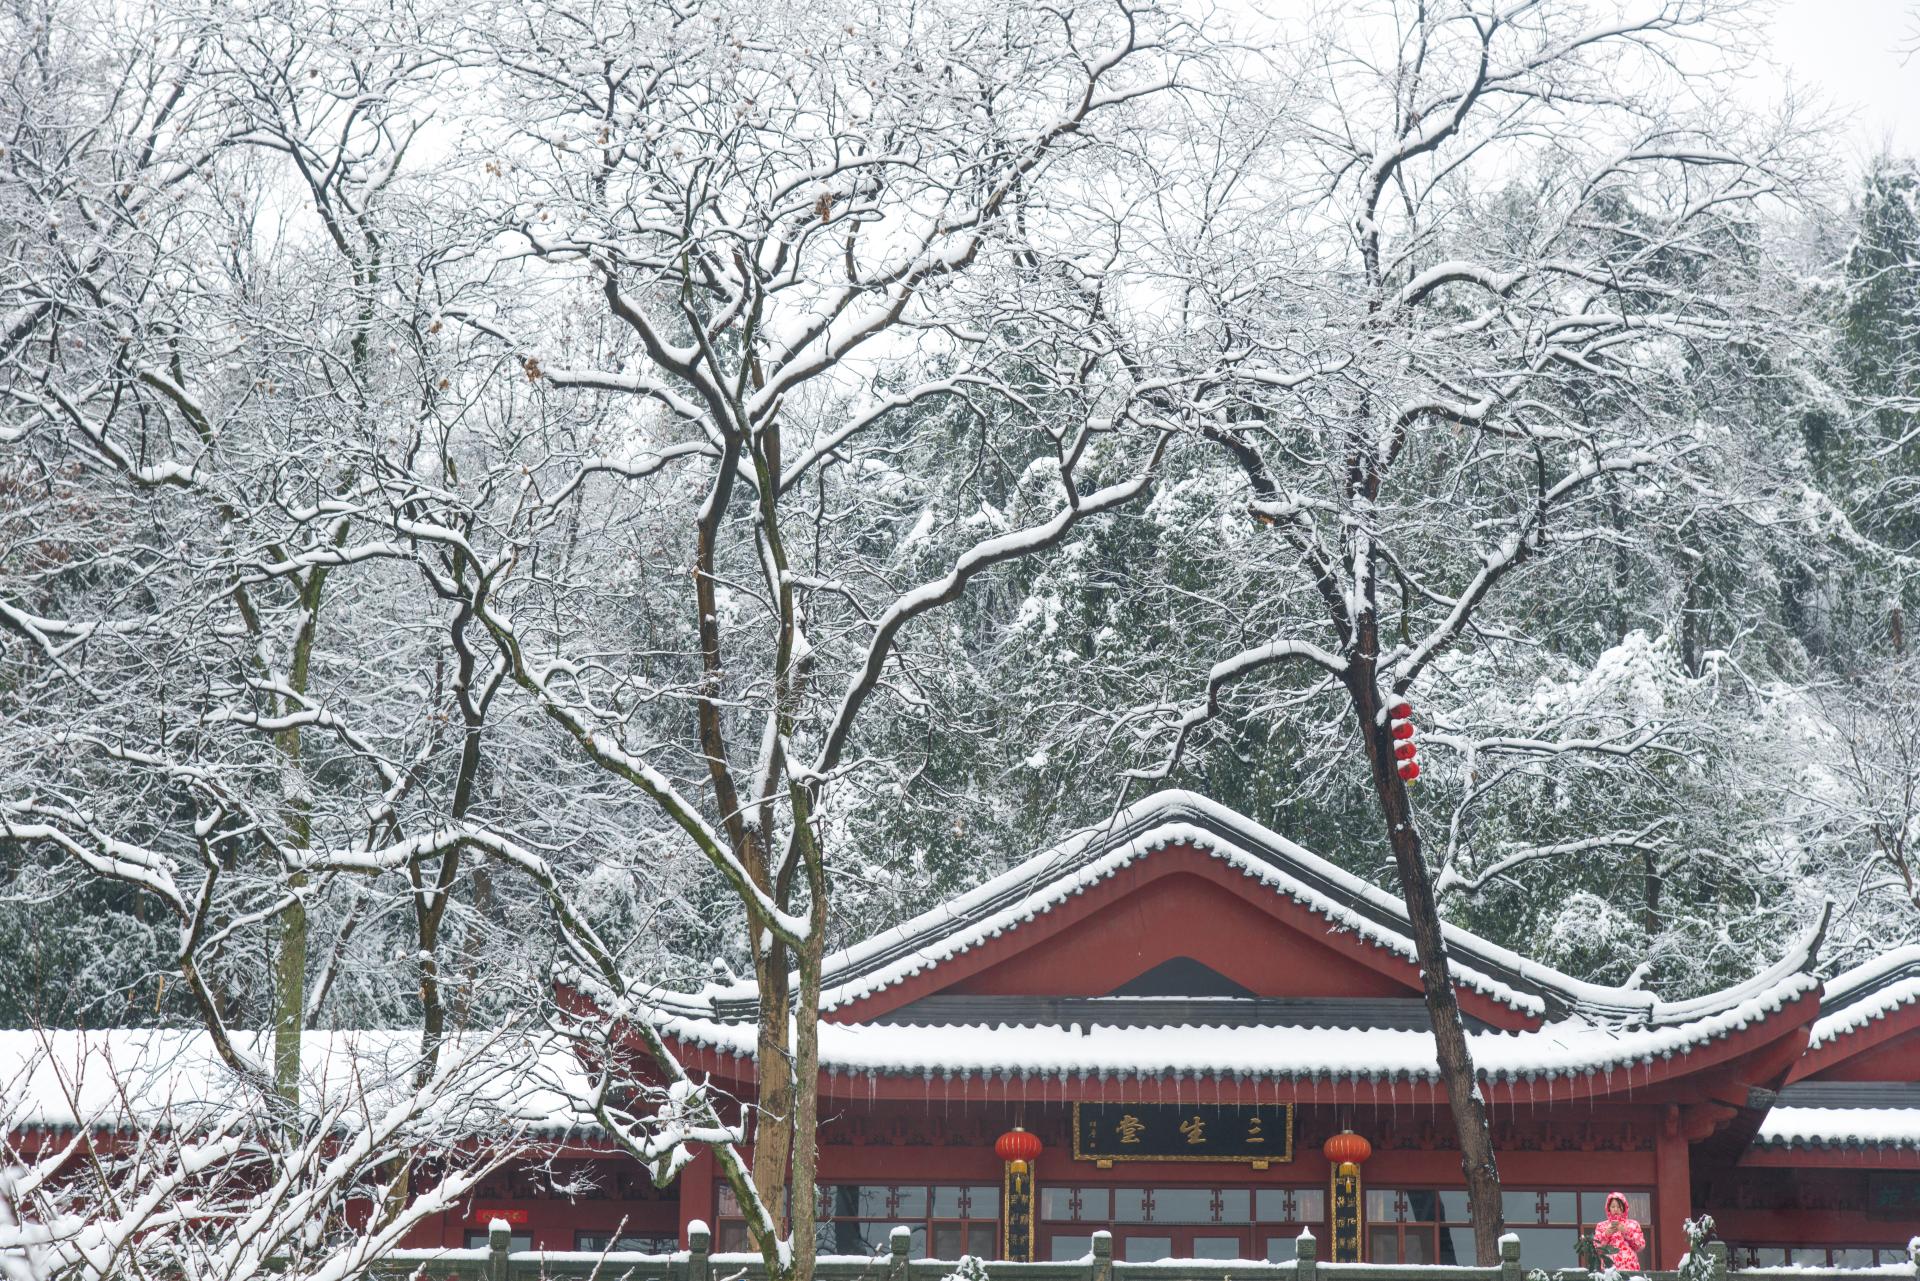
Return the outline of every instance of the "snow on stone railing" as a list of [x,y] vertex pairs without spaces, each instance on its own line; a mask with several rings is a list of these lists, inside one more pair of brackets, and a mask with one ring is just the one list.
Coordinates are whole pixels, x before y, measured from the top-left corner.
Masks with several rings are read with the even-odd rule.
[[[1500,1239],[1500,1263],[1492,1266],[1331,1263],[1318,1260],[1316,1238],[1304,1231],[1296,1241],[1296,1257],[1290,1261],[1184,1259],[1137,1263],[1114,1259],[1111,1233],[1094,1233],[1091,1253],[1077,1260],[1022,1263],[965,1259],[954,1261],[910,1258],[911,1232],[901,1227],[890,1233],[888,1253],[872,1256],[820,1256],[814,1270],[816,1281],[1148,1281],[1638,1281],[1700,1281],[1702,1270],[1646,1272],[1633,1278],[1572,1268],[1530,1269],[1523,1263],[1519,1238],[1510,1234]],[[707,1225],[696,1222],[689,1227],[689,1249],[666,1254],[607,1251],[511,1251],[511,1233],[505,1224],[492,1224],[489,1249],[401,1250],[375,1264],[369,1275],[394,1281],[404,1277],[427,1281],[541,1281],[571,1278],[618,1281],[765,1281],[765,1268],[759,1254],[713,1254]],[[1904,1264],[1859,1268],[1787,1267],[1742,1269],[1735,1275],[1743,1281],[1871,1281],[1878,1278],[1920,1278],[1920,1241],[1917,1237]],[[1724,1243],[1707,1243],[1706,1281],[1728,1281],[1728,1258]]]

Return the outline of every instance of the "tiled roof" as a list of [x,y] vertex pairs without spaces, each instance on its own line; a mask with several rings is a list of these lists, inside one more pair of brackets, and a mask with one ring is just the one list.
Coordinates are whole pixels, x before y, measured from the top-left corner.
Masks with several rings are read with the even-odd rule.
[[[821,1007],[828,1012],[888,989],[1058,908],[1120,869],[1173,847],[1195,848],[1325,918],[1330,932],[1345,932],[1416,964],[1407,912],[1401,899],[1231,810],[1189,792],[1170,790],[1146,797],[1107,823],[1042,852],[965,894],[826,959]],[[1793,944],[1775,964],[1746,982],[1696,999],[1669,1002],[1646,990],[1588,983],[1521,956],[1463,929],[1447,925],[1445,931],[1456,982],[1515,1010],[1551,1023],[1570,1019],[1605,1027],[1677,1027],[1697,1024],[1811,971],[1822,931],[1818,926]],[[756,987],[744,980],[664,1003],[671,1013],[723,1022],[752,1020]]]
[[1802,1082],[1787,1087],[1760,1127],[1755,1139],[1757,1146],[1801,1149],[1862,1148],[1885,1150],[1920,1150],[1920,1084],[1865,1082]]
[[1835,976],[1826,984],[1819,1017],[1813,1027],[1810,1049],[1819,1049],[1903,1007],[1920,1001],[1920,944],[1894,950]]

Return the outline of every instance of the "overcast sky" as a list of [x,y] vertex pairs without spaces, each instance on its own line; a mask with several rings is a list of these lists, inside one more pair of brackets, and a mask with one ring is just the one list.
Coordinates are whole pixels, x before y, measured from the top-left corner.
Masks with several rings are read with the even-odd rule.
[[1775,57],[1805,87],[1816,91],[1836,108],[1841,119],[1849,119],[1851,159],[1859,159],[1891,140],[1897,150],[1920,154],[1920,53],[1903,56],[1898,50],[1920,44],[1920,5],[1914,0],[1781,0],[1774,30]]

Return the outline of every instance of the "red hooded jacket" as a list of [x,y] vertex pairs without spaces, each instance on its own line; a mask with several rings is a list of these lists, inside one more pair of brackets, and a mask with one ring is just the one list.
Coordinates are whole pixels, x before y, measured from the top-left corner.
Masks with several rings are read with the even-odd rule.
[[1610,1192],[1606,1201],[1606,1219],[1596,1226],[1592,1238],[1595,1246],[1603,1255],[1611,1258],[1616,1269],[1623,1273],[1636,1273],[1642,1270],[1639,1252],[1646,1248],[1646,1238],[1640,1222],[1628,1217],[1628,1202],[1624,1192]]

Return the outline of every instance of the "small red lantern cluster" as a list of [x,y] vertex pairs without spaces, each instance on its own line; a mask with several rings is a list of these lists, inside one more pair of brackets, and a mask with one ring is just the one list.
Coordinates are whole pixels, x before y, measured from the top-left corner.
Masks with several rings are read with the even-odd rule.
[[1001,1135],[995,1142],[995,1152],[1000,1159],[1012,1166],[1014,1173],[1024,1173],[1029,1163],[1036,1160],[1042,1149],[1042,1144],[1036,1135],[1017,1126],[1010,1131]]
[[1394,755],[1401,779],[1410,782],[1417,778],[1421,771],[1416,759],[1417,749],[1413,741],[1415,731],[1411,720],[1412,710],[1410,703],[1402,699],[1396,699],[1389,705],[1388,712],[1391,736],[1394,743]]

